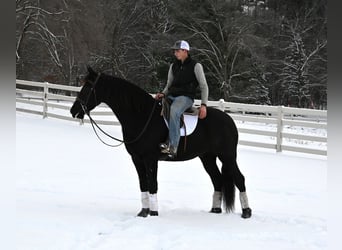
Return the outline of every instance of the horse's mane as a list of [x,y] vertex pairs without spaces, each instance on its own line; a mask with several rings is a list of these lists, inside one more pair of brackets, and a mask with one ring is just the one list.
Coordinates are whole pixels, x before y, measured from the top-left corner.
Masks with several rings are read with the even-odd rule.
[[152,96],[140,87],[132,83],[125,79],[119,77],[103,74],[103,81],[109,85],[110,89],[113,89],[112,93],[115,93],[115,97],[112,98],[116,98],[115,102],[122,108],[132,109],[136,111],[142,111],[145,109],[150,107],[154,100]]

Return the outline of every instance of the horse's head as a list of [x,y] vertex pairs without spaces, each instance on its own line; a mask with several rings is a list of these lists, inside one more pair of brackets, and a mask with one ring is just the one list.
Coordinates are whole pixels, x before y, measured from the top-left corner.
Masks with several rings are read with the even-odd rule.
[[71,113],[73,118],[76,118],[83,119],[86,112],[87,114],[99,104],[99,100],[96,97],[96,89],[98,85],[97,84],[99,80],[100,76],[100,74],[96,72],[90,67],[88,65],[88,73],[82,81],[81,79],[81,81],[83,85],[77,97],[70,110]]

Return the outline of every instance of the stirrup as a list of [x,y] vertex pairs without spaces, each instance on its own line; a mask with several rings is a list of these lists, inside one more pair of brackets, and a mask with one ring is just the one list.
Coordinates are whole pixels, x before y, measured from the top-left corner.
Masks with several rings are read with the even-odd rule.
[[166,147],[161,149],[161,153],[168,154],[172,153],[171,152],[169,146]]
[[167,147],[161,150],[161,153],[166,154],[167,154],[168,158],[170,158],[171,159],[176,157],[177,153],[177,148],[173,147],[168,145]]
[[169,148],[169,147],[168,143],[160,143],[159,146],[161,150],[164,150]]

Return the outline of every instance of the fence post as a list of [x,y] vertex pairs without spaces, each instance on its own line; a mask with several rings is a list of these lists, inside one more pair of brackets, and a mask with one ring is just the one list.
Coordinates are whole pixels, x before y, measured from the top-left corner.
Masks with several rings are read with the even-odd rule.
[[283,106],[278,106],[277,119],[277,131],[276,148],[276,152],[281,152],[282,150],[282,140],[283,122]]
[[46,118],[47,117],[48,105],[47,107],[48,97],[48,82],[44,82],[43,100],[43,118]]
[[224,102],[225,104],[224,99],[220,99],[219,101],[219,105],[218,106],[220,110],[224,112],[225,110]]

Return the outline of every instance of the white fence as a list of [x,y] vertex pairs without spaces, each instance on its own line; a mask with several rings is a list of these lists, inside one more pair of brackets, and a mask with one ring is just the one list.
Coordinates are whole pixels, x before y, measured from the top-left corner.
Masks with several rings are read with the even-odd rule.
[[[249,146],[273,149],[279,152],[284,151],[290,151],[322,155],[327,155],[327,110],[322,110],[302,109],[277,106],[256,105],[232,103],[220,100],[218,101],[209,101],[208,106],[217,108],[229,113],[236,122],[240,134],[239,144]],[[16,80],[16,110],[40,115],[45,118],[50,117],[73,121],[89,123],[88,117],[82,121],[72,118],[69,112],[71,106],[80,87],[77,87],[38,82],[34,82],[22,80]],[[93,110],[91,114],[96,120],[98,124],[107,125],[120,125],[112,111],[107,106],[103,104]],[[68,95],[58,94],[56,90],[68,93]],[[195,100],[196,107],[200,104],[200,100]]]

